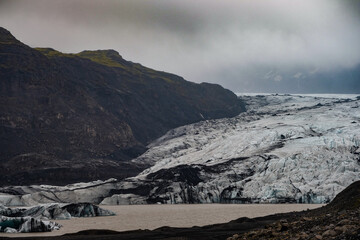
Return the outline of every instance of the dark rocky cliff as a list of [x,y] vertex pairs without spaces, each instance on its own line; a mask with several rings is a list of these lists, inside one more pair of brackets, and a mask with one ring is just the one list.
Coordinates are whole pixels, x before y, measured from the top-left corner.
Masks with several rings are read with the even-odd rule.
[[0,28],[0,164],[0,185],[40,183],[62,184],[78,181],[86,181],[114,177],[121,178],[135,174],[142,169],[128,162],[128,160],[142,153],[147,143],[163,134],[172,128],[206,119],[229,117],[235,116],[244,110],[243,104],[232,92],[217,85],[205,83],[199,84],[191,83],[176,75],[158,71],[124,60],[115,50],[86,51],[76,54],[65,54],[49,48],[30,48],[13,37],[6,29]]

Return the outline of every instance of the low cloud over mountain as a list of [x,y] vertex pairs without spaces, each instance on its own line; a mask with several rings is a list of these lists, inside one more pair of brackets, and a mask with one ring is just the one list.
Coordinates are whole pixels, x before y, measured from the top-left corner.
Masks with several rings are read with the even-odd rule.
[[359,78],[360,51],[359,2],[350,0],[291,1],[281,0],[260,1],[262,0],[229,1],[202,0],[194,2],[189,0],[179,1],[146,0],[136,1],[127,0],[123,1],[108,0],[99,2],[94,0],[58,1],[48,1],[40,0],[30,1],[13,0],[0,2],[0,22],[31,46],[51,46],[64,52],[78,52],[84,49],[114,49],[122,53],[125,57],[154,68],[176,73],[196,82],[212,82],[219,83],[234,91],[309,92],[357,92],[360,88],[356,83]]

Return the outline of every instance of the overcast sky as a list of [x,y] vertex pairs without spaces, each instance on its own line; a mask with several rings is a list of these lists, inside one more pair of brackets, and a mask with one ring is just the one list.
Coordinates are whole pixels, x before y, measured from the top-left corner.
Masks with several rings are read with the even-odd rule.
[[330,72],[336,69],[350,69],[360,64],[360,0],[350,0],[98,0],[74,0],[70,1],[60,0],[0,0],[0,25],[12,32],[19,40],[32,47],[51,47],[64,52],[79,52],[86,49],[115,49],[126,59],[159,70],[175,73],[190,81],[218,83],[236,92],[257,91],[264,91],[264,86],[296,83],[303,76],[317,72]]

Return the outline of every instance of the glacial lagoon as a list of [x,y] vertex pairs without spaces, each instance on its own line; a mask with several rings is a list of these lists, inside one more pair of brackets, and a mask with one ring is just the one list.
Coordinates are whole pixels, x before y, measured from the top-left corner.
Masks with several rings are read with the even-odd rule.
[[123,231],[141,229],[155,229],[162,226],[181,227],[203,226],[211,224],[224,223],[242,217],[247,217],[251,218],[269,215],[271,214],[305,210],[317,208],[323,206],[322,204],[180,204],[176,205],[125,205],[109,206],[101,205],[102,208],[108,209],[116,213],[117,216],[85,218],[73,218],[70,220],[55,220],[63,226],[60,230],[56,230],[52,232],[38,233],[29,233],[9,234],[1,233],[0,237],[51,236],[62,235],[68,233],[74,233],[82,230],[93,229],[106,229],[118,231]]

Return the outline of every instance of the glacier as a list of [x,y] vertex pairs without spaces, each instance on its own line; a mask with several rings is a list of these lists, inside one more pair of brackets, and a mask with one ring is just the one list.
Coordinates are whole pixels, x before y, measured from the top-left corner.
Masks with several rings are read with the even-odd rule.
[[132,161],[136,164],[146,166],[145,170],[136,176],[120,181],[113,179],[68,185],[63,187],[43,185],[21,186],[0,187],[0,203],[7,205],[31,205],[56,202],[66,203],[75,202],[89,202],[101,204],[196,203],[281,203],[285,202],[302,203],[328,203],[342,190],[353,182],[360,179],[360,97],[352,96],[348,98],[334,96],[320,97],[282,94],[271,95],[239,96],[246,104],[247,111],[235,117],[204,121],[184,126],[171,130],[161,137],[148,145],[148,151]]
[[[236,117],[217,120],[211,120],[180,127],[169,132],[149,145],[149,150],[133,162],[152,165],[137,176],[124,181],[120,187],[125,194],[118,194],[105,199],[102,203],[113,204],[118,200],[128,199],[129,203],[140,201],[166,203],[212,203],[216,202],[237,203],[270,203],[285,202],[308,203],[328,203],[342,190],[353,182],[360,179],[360,162],[359,158],[360,130],[359,125],[360,121],[359,98],[328,98],[309,96],[279,95],[242,96],[247,105],[248,111]],[[148,189],[147,193],[133,196],[128,194],[139,192],[139,189]]]

